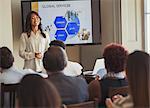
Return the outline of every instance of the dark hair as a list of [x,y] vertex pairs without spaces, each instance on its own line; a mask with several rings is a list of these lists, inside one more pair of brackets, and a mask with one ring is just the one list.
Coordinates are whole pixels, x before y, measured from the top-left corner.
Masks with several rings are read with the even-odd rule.
[[61,106],[61,100],[59,95],[56,89],[51,82],[46,79],[45,79],[40,76],[36,74],[27,74],[29,75],[25,75],[21,81],[19,87],[17,91],[17,95],[19,108],[41,108],[39,107],[44,108],[60,108]]
[[6,69],[10,68],[13,64],[14,60],[14,58],[11,51],[6,47],[1,47],[0,50],[0,66],[2,69]]
[[103,56],[105,60],[105,66],[108,72],[113,72],[117,73],[122,71],[125,70],[126,62],[128,53],[127,51],[122,45],[114,43],[110,43],[112,44],[107,45],[104,50]]
[[[31,24],[31,18],[32,14],[33,14],[37,15],[40,19],[41,21],[41,18],[37,12],[33,11],[32,11],[30,12],[29,12],[26,18],[25,31],[26,32],[27,32],[28,37],[30,37],[32,28],[30,27],[32,27]],[[43,32],[41,25],[42,25],[40,21],[40,23],[38,27],[41,32],[42,35],[45,39],[46,37],[46,36]]]
[[131,90],[131,94],[133,98],[134,107],[137,108],[135,107],[140,107],[145,108],[149,106],[150,106],[150,101],[149,97],[150,87],[149,89],[150,83],[149,84],[150,78],[150,57],[148,53],[141,51],[135,51],[128,56],[126,71],[127,73],[127,77],[129,81],[129,85]]
[[66,46],[63,41],[58,40],[55,40],[51,41],[49,45],[52,46],[58,46],[64,49],[66,49]]
[[61,71],[66,67],[67,63],[67,55],[65,51],[65,49],[64,51],[61,47],[51,46],[53,47],[49,47],[49,49],[44,53],[43,62],[44,67],[47,71],[52,72],[56,72]]

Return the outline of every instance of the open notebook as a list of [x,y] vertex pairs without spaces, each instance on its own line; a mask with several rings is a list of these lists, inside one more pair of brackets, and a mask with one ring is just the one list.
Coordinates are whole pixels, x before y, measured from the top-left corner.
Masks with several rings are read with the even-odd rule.
[[105,65],[104,62],[104,58],[99,58],[101,59],[97,59],[95,63],[93,71],[87,71],[83,72],[85,76],[86,75],[98,75],[102,78],[106,73]]

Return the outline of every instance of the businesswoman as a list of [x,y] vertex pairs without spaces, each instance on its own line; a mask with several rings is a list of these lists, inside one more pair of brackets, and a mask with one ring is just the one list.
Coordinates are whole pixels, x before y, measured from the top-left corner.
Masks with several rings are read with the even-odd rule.
[[41,24],[41,19],[37,12],[33,11],[32,11],[27,15],[25,29],[25,32],[22,33],[20,39],[19,53],[20,57],[24,59],[24,69],[31,69],[35,71],[40,72],[44,69],[43,68],[42,60],[44,52],[46,51],[49,46],[49,38],[47,33],[42,31]]

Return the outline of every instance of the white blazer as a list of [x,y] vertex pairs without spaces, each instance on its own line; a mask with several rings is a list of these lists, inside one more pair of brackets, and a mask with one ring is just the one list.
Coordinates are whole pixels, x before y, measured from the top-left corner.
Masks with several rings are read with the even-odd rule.
[[[42,53],[42,56],[47,49],[48,49],[50,40],[49,39],[48,33],[44,33],[46,34],[46,38],[43,37],[40,31],[38,31],[35,35],[31,30],[31,34],[29,38],[28,39],[27,33],[22,33],[20,39],[19,53],[20,57],[24,59],[24,69],[31,69],[35,71],[41,71],[43,70],[43,66],[42,59],[39,59],[35,58],[35,52],[39,52]],[[38,42],[36,38],[38,37]]]

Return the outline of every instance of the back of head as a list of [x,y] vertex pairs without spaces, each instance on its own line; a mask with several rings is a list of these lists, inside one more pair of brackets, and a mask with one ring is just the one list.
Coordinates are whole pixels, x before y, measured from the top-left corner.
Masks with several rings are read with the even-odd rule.
[[61,47],[51,46],[53,47],[49,47],[49,49],[44,53],[43,62],[44,68],[49,72],[56,72],[61,71],[65,68],[67,64],[67,59],[68,61],[67,57],[67,53],[66,55],[65,49],[64,51]]
[[107,45],[104,50],[103,55],[103,56],[105,60],[105,66],[108,72],[113,72],[117,73],[123,71],[124,71],[126,65],[126,61],[128,53],[127,51],[122,45],[114,43],[110,43],[112,44]]
[[141,51],[135,51],[128,56],[126,71],[127,71],[127,76],[128,78],[131,91],[131,95],[133,96],[133,100],[135,107],[146,107],[150,106],[149,94],[150,90],[149,85],[150,85],[149,80],[150,82],[150,57],[148,53]]
[[61,102],[60,97],[56,89],[53,85],[53,84],[48,81],[40,76],[36,74],[29,74],[25,76],[24,76],[20,83],[20,85],[18,89],[17,94],[18,104],[19,108],[32,108],[30,107],[37,108],[35,107],[40,108],[40,107],[43,108],[59,108],[61,106]]
[[51,41],[49,45],[52,46],[58,46],[64,49],[66,49],[66,45],[62,42],[64,41],[56,40],[52,40],[54,41]]
[[0,50],[0,66],[2,69],[6,69],[10,68],[13,64],[14,60],[14,58],[11,51],[6,47],[1,47]]

